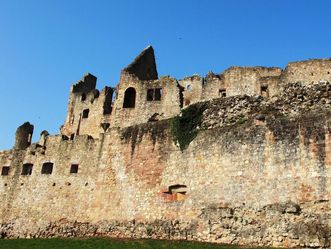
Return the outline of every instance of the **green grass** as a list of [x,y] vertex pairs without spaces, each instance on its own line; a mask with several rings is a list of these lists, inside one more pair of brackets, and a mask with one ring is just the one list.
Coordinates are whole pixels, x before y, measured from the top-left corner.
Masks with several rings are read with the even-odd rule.
[[4,240],[0,240],[0,249],[163,249],[231,249],[235,249],[240,247],[229,245],[223,245],[207,243],[202,243],[182,241],[149,240],[125,240],[102,238],[90,238],[88,239],[22,239]]

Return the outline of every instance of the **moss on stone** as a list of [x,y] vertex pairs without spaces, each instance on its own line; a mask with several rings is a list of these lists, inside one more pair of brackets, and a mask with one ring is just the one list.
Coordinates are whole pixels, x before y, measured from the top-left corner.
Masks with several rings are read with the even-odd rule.
[[181,151],[185,150],[198,134],[199,130],[198,128],[201,123],[203,113],[207,106],[206,103],[197,103],[186,108],[182,110],[180,114],[171,120],[171,132],[176,145],[178,145]]

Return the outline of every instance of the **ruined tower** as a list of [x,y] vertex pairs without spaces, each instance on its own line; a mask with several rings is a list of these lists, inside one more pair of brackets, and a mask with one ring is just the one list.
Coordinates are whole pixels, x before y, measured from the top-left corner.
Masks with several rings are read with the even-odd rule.
[[122,70],[122,74],[127,73],[135,76],[140,80],[144,81],[149,80],[154,80],[158,79],[158,75],[157,70],[155,59],[154,50],[152,46],[149,46],[143,50],[134,60],[134,61],[125,68]]
[[19,150],[23,150],[27,148],[31,143],[34,126],[32,125],[28,122],[25,123],[17,128],[15,136],[15,143],[14,148]]

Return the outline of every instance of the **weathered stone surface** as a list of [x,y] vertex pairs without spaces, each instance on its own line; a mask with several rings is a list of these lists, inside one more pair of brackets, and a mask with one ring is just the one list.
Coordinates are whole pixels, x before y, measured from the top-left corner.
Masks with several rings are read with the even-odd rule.
[[[246,245],[296,247],[330,247],[330,241],[331,231],[328,223],[331,218],[331,214],[322,212],[331,203],[319,203],[318,205],[310,203],[306,203],[302,206],[302,212],[297,213],[297,208],[301,209],[299,205],[291,203],[286,203],[266,206],[258,209],[254,209],[243,206],[235,207],[225,207],[214,205],[209,206],[201,210],[201,214],[194,219],[189,221],[177,220],[168,220],[162,219],[150,221],[144,221],[132,220],[126,221],[106,220],[95,223],[83,222],[67,219],[63,219],[49,223],[44,227],[36,229],[29,229],[23,225],[18,233],[14,230],[16,225],[15,222],[0,225],[0,232],[1,238],[39,238],[64,237],[80,237],[103,236],[118,238],[142,238],[186,240],[205,241],[223,243],[233,243]],[[319,213],[312,214],[310,208],[319,209]],[[292,208],[295,207],[295,212],[288,212],[288,207]]]
[[[0,166],[9,168],[8,175],[0,176],[0,196],[2,203],[0,210],[0,237],[5,238],[105,236],[128,238],[182,239],[237,244],[288,247],[330,247],[331,209],[330,201],[331,193],[331,111],[331,75],[331,65],[329,60],[316,60],[289,64],[286,69],[257,67],[233,67],[218,75],[210,73],[204,78],[196,75],[179,81],[169,77],[153,78],[140,81],[134,63],[145,67],[144,55],[151,59],[152,52],[149,48],[131,65],[133,69],[123,70],[113,99],[114,88],[105,87],[101,92],[95,89],[96,77],[89,74],[71,88],[69,99],[67,118],[58,136],[43,132],[38,143],[29,145],[33,129],[28,123],[18,129],[16,146],[12,150],[0,151]],[[183,108],[192,108],[192,104],[206,100],[197,135],[185,150],[181,151],[174,143],[171,130],[172,118],[180,113]],[[51,174],[41,174],[45,163],[52,166]],[[32,172],[23,170],[26,165],[33,165]],[[130,92],[135,94],[128,96],[126,91],[131,88]],[[128,98],[131,103],[123,105]]]

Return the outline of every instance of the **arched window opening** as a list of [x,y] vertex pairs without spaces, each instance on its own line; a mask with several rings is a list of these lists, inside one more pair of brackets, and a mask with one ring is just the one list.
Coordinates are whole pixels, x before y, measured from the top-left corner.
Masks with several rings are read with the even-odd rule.
[[128,88],[125,92],[124,97],[123,108],[134,108],[135,106],[136,94],[136,90],[133,88],[132,87]]

